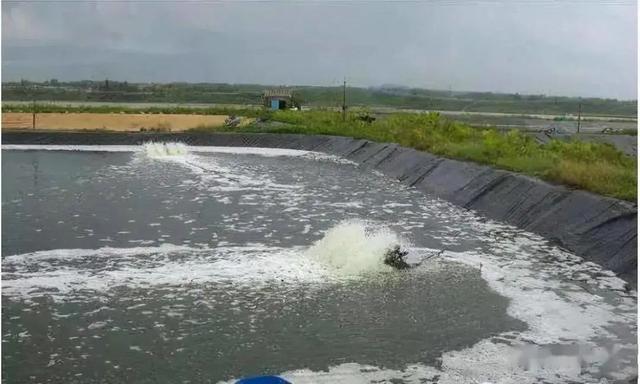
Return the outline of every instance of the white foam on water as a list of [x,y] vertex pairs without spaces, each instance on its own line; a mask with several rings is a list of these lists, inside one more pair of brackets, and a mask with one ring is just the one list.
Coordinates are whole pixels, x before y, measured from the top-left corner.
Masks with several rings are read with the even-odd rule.
[[173,253],[177,252],[199,250],[195,248],[177,245],[167,244],[163,244],[157,247],[138,247],[126,248],[104,247],[97,249],[60,249],[46,250],[8,256],[4,257],[2,261],[8,265],[25,265],[36,264],[40,262],[61,261],[70,261],[83,258],[92,257],[102,257],[117,256],[124,257],[136,255],[158,253]]
[[[221,245],[212,249],[205,245],[197,247],[164,243],[155,247],[136,247],[126,248],[104,247],[96,249],[58,249],[32,252],[4,257],[2,277],[4,296],[17,299],[49,295],[58,298],[68,295],[77,295],[80,290],[91,290],[102,294],[112,288],[122,286],[135,288],[165,285],[199,284],[225,281],[240,285],[257,285],[283,281],[288,284],[311,283],[319,284],[330,283],[361,276],[366,273],[392,270],[383,263],[384,253],[398,244],[409,244],[389,229],[359,221],[348,221],[339,224],[328,231],[323,238],[309,248],[300,247],[288,248],[272,247],[256,244],[241,246]],[[431,251],[424,249],[415,249],[414,253]]]
[[177,142],[149,142],[142,145],[143,150],[142,151],[147,157],[152,158],[163,158],[169,156],[183,156],[189,154],[189,149],[185,144]]
[[86,145],[82,146],[70,145],[5,145],[1,148],[9,150],[90,151],[123,152],[133,152],[134,156],[131,162],[124,166],[114,166],[109,170],[115,173],[135,173],[162,163],[179,165],[189,170],[196,177],[186,177],[183,183],[184,187],[188,183],[200,190],[203,195],[217,200],[224,205],[230,203],[228,193],[254,191],[263,195],[267,192],[279,194],[280,199],[293,203],[305,198],[302,192],[304,188],[303,184],[278,183],[266,172],[248,167],[235,165],[230,167],[229,161],[213,156],[202,155],[220,153],[245,155],[249,154],[267,157],[299,157],[317,161],[344,162],[341,158],[316,152],[275,148],[229,147],[201,146],[190,146],[177,142],[150,142],[136,146]]
[[166,244],[156,247],[112,248],[106,247],[95,249],[58,249],[8,256],[3,259],[3,295],[11,299],[21,299],[47,295],[59,299],[69,295],[82,296],[81,290],[90,290],[100,294],[112,288],[121,286],[140,288],[166,285],[175,286],[227,281],[240,285],[258,286],[262,284],[284,281],[288,284],[303,283],[321,283],[331,281],[332,277],[331,271],[319,262],[302,256],[303,249],[289,249],[265,246],[200,248]]
[[214,159],[190,154],[186,155],[160,158],[160,160],[173,162],[181,165],[187,168],[200,178],[197,186],[209,192],[258,191],[263,193],[265,190],[289,192],[302,190],[304,186],[291,184],[281,184],[274,181],[267,175],[258,173],[246,169],[242,170],[225,166]]
[[328,230],[322,239],[316,242],[306,253],[313,258],[326,264],[342,274],[353,275],[367,272],[387,270],[392,269],[383,263],[385,253],[397,245],[408,245],[407,241],[403,241],[398,235],[386,227],[374,226],[363,221],[354,220],[342,222]]
[[[616,352],[602,347],[600,339],[619,340],[610,328],[618,324],[636,324],[636,293],[624,293],[624,282],[610,272],[569,253],[548,246],[542,238],[491,222],[480,222],[475,215],[439,201],[420,208],[441,220],[442,244],[458,244],[458,239],[491,241],[491,251],[444,252],[441,257],[451,262],[463,263],[478,268],[482,277],[494,291],[509,299],[508,314],[526,323],[529,328],[522,332],[497,335],[494,340],[483,340],[468,348],[443,353],[439,368],[418,364],[408,365],[403,371],[389,370],[352,363],[331,367],[327,372],[314,372],[306,369],[284,372],[283,376],[295,383],[314,382],[337,382],[356,383],[399,378],[407,382],[422,382],[426,379],[443,383],[512,383],[535,382],[542,378],[551,383],[574,382],[599,382],[595,369],[616,358]],[[285,282],[290,285],[305,283],[322,284],[340,282],[345,277],[390,269],[381,263],[385,250],[403,240],[391,231],[362,222],[343,222],[326,232],[324,237],[308,249],[300,248],[289,249],[266,246],[201,248],[168,245],[120,249],[107,247],[94,250],[56,250],[9,256],[3,265],[3,294],[10,299],[22,299],[46,294],[58,298],[76,294],[83,288],[103,292],[117,286],[143,287],[224,281],[247,286]],[[190,146],[188,154],[160,156],[160,160],[175,162],[191,169],[202,181],[203,189],[217,183],[216,190],[267,189],[289,191],[297,187],[277,185],[269,179],[221,166],[215,159],[194,155]],[[545,352],[546,345],[580,343],[580,352],[572,355],[555,355]],[[636,374],[635,363],[631,360],[610,375],[614,378],[628,378]],[[90,262],[96,259],[109,259],[113,268],[91,269]],[[636,344],[617,346],[628,352],[638,351]],[[394,208],[401,205],[390,203],[385,208]],[[467,228],[468,233],[460,232],[459,228]]]
[[[252,169],[225,166],[219,159],[209,156],[201,156],[197,153],[227,153],[252,154],[269,157],[282,156],[289,156],[306,157],[311,153],[304,151],[288,150],[265,148],[208,147],[190,146],[177,142],[151,142],[138,146],[131,146],[135,151],[135,156],[130,165],[139,168],[150,167],[149,161],[175,164],[186,168],[196,175],[197,179],[185,179],[184,184],[189,183],[211,194],[219,192],[250,191],[249,190],[264,192],[266,190],[288,192],[300,190],[302,185],[281,184],[274,182],[267,174],[259,173]],[[222,200],[227,196],[213,196]]]
[[[582,364],[590,358],[603,358],[602,354],[608,352],[596,349],[584,351],[584,354],[552,356],[548,354],[529,364],[522,359],[523,353],[507,345],[493,343],[484,339],[473,348],[473,353],[468,353],[472,349],[444,354],[442,361],[442,366],[438,368],[421,364],[410,364],[401,370],[387,369],[370,365],[354,363],[345,363],[331,367],[322,371],[313,371],[306,368],[282,372],[278,375],[295,384],[327,384],[331,383],[362,384],[381,382],[400,382],[411,384],[435,383],[443,384],[514,384],[544,382],[558,384],[570,382],[611,383],[606,379],[596,379],[587,372],[581,375]],[[223,383],[233,383],[238,379],[233,379]]]
[[48,145],[26,144],[4,144],[1,146],[2,150],[31,150],[54,151],[106,152],[145,152],[149,150],[152,152],[165,153],[165,149],[161,147],[165,144],[171,147],[169,151],[176,149],[190,153],[217,153],[247,155],[255,155],[267,157],[304,157],[316,160],[326,160],[349,164],[356,164],[351,161],[340,158],[340,157],[312,151],[281,148],[247,147],[198,146],[189,146],[185,144],[177,142],[151,142],[140,145]]
[[61,151],[84,152],[135,152],[140,150],[140,147],[136,145],[65,145],[50,145],[28,144],[2,144],[1,149],[4,150],[27,150],[31,151],[35,150],[42,151]]
[[[491,253],[445,251],[440,257],[447,261],[475,266],[492,289],[510,300],[507,314],[526,323],[529,329],[521,332],[508,332],[498,335],[493,340],[485,339],[468,348],[443,353],[440,367],[431,367],[420,363],[410,364],[403,370],[391,370],[352,363],[330,367],[328,371],[313,371],[305,369],[284,372],[280,375],[294,383],[362,383],[400,379],[408,383],[421,383],[432,379],[442,384],[465,383],[517,383],[545,381],[549,383],[584,382],[602,383],[630,378],[637,374],[634,360],[637,355],[637,345],[630,340],[622,341],[611,330],[617,324],[628,324],[635,333],[636,313],[636,292],[624,293],[624,281],[593,263],[587,263],[579,257],[548,245],[538,236],[522,232],[509,238],[497,240]],[[367,225],[360,222],[345,222],[331,229],[307,253],[338,270],[344,269],[351,273],[380,268],[381,254],[385,248],[401,240],[393,233],[367,230]],[[487,232],[504,229],[502,225],[490,222],[477,224]],[[553,345],[572,346],[574,350],[567,353],[550,352]],[[598,289],[606,290],[603,294],[618,296],[613,300],[603,298]],[[605,379],[599,370],[602,366],[608,366]],[[604,346],[602,340],[611,340],[612,345]],[[584,277],[588,277],[586,287]]]
[[[553,269],[546,270],[534,269],[531,261],[524,257],[513,256],[510,260],[500,260],[495,256],[471,251],[469,252],[445,252],[444,257],[452,261],[460,262],[475,266],[480,269],[483,279],[487,281],[492,289],[511,300],[508,310],[508,314],[527,323],[530,329],[520,335],[524,338],[530,338],[540,344],[558,342],[562,340],[579,341],[610,334],[604,327],[615,320],[630,320],[613,313],[617,306],[607,304],[601,296],[588,293],[577,285],[553,279]],[[632,298],[621,298],[621,304],[631,304]],[[500,245],[497,245],[496,253],[500,254]],[[615,277],[610,277],[611,280],[620,280]]]

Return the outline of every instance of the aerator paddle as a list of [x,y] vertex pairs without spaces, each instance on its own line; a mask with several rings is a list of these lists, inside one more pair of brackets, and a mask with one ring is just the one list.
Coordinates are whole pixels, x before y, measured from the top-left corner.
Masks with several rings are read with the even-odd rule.
[[238,380],[235,384],[293,384],[277,376],[256,376],[254,377],[246,378]]

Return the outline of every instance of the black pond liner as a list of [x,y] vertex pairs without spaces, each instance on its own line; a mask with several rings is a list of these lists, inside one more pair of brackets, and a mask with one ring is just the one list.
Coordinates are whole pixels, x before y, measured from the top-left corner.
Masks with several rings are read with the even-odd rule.
[[547,183],[534,178],[473,163],[446,159],[395,144],[379,143],[346,137],[279,134],[207,133],[76,133],[54,132],[11,132],[2,134],[2,144],[97,145],[136,145],[151,141],[178,141],[190,145],[283,148],[316,151],[339,156],[357,163],[364,167],[372,168],[428,194],[433,195],[465,208],[474,210],[484,217],[507,223],[542,236],[553,243],[612,271],[635,287],[637,272],[637,205],[632,203]]

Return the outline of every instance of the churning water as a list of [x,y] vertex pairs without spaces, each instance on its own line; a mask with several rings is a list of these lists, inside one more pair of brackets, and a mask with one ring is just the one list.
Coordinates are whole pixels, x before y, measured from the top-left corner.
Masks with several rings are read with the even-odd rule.
[[[368,383],[373,382],[446,383],[611,382],[636,376],[636,299],[612,273],[553,246],[534,235],[490,221],[406,187],[348,162],[317,153],[279,149],[188,147],[178,143],[157,143],[141,146],[3,146],[2,225],[2,373],[4,382],[95,382],[182,383],[219,382],[256,374],[281,374],[295,383]],[[403,244],[415,269],[397,272],[382,263],[384,252],[395,244]]]

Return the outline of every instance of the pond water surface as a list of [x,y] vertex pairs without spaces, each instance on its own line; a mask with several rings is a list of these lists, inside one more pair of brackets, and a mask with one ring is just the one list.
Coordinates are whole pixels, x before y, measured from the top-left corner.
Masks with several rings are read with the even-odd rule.
[[[485,219],[351,163],[317,153],[273,149],[189,147],[176,145],[65,147],[3,146],[2,157],[2,333],[2,382],[100,383],[194,383],[227,381],[258,374],[280,374],[296,383],[340,382],[359,383],[380,382],[437,383],[612,382],[636,376],[636,298],[614,274],[551,245],[535,235]],[[395,244],[403,245],[416,269],[396,271],[381,263],[385,251]]]

